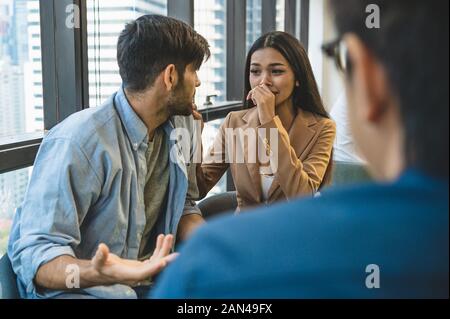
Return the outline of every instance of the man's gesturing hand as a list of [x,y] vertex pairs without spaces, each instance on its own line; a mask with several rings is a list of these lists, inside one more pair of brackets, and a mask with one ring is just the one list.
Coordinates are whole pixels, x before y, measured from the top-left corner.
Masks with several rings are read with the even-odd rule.
[[100,244],[96,253],[91,262],[93,267],[104,280],[112,284],[116,284],[118,283],[131,286],[135,286],[144,281],[157,274],[166,267],[168,263],[175,259],[178,254],[174,253],[170,254],[174,239],[173,235],[164,236],[162,234],[158,236],[156,246],[152,256],[148,260],[140,261],[123,259],[109,252],[109,248],[104,244]]

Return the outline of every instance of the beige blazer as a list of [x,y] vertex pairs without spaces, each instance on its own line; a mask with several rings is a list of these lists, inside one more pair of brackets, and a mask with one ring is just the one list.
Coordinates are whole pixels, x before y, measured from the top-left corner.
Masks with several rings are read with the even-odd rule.
[[[264,203],[262,193],[259,161],[254,161],[251,154],[247,154],[250,143],[256,143],[244,138],[244,143],[230,142],[234,140],[226,137],[228,128],[254,129],[263,128],[276,128],[278,141],[278,154],[271,153],[274,143],[269,139],[262,143],[266,155],[270,156],[271,162],[277,155],[278,163],[278,168],[274,174],[274,180],[269,190],[267,204],[304,195],[312,196],[319,189],[322,184],[331,178],[331,166],[329,166],[335,134],[335,123],[331,120],[300,109],[299,110],[288,133],[283,126],[278,116],[268,123],[261,125],[256,107],[253,108],[229,113],[222,124],[211,148],[205,155],[201,168],[197,170],[197,178],[200,193],[202,197],[213,188],[230,166],[232,175],[237,193],[238,209],[246,208]],[[226,153],[227,147],[235,151],[243,151],[244,162],[236,163],[236,158],[232,159]],[[256,133],[256,139],[265,139]]]

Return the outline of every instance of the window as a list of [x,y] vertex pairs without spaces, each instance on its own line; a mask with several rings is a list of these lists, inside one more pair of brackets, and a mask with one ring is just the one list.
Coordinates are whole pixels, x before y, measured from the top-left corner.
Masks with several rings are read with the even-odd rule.
[[167,0],[123,0],[119,1],[103,0],[87,0],[88,41],[89,77],[89,104],[91,107],[100,105],[112,94],[117,91],[121,84],[121,80],[116,57],[117,49],[116,47],[119,34],[123,29],[126,23],[145,14],[156,14],[167,15]]
[[39,0],[17,0],[13,1],[1,0],[0,5],[0,124],[0,137],[19,135],[43,130],[43,115],[42,107],[43,103],[42,94],[41,51],[40,47]]
[[[24,139],[23,134],[44,131],[43,114],[41,47],[39,0],[0,0],[0,136],[1,144]],[[0,175],[0,256],[5,253],[11,224],[15,209],[22,201],[28,182],[30,167]]]
[[[202,133],[202,137],[203,155],[205,155],[213,144],[215,138],[219,131],[220,125],[224,122],[224,118],[215,120],[206,122]],[[220,179],[220,180],[211,190],[208,194],[207,197],[211,196],[215,194],[226,192],[226,174]]]
[[[212,102],[222,102],[226,100],[226,37],[226,0],[194,0],[194,26],[195,30],[205,37],[210,45],[211,56],[207,62],[202,65],[199,72],[199,77],[202,84],[197,90],[196,95],[196,103],[199,109],[204,109],[208,107],[204,105],[207,95],[216,95]],[[208,151],[214,140],[223,121],[223,119],[206,122],[203,132],[202,137],[203,150],[204,154]],[[208,194],[208,196],[226,191],[226,174]]]
[[196,31],[206,38],[210,45],[211,56],[207,62],[202,65],[199,72],[199,77],[202,83],[196,93],[196,103],[199,109],[204,108],[204,104],[206,100],[206,95],[218,95],[213,101],[221,102],[226,100],[226,33],[225,29],[226,21],[226,0],[194,0],[194,27]]
[[285,31],[285,0],[277,0],[276,5],[276,30],[279,31]]
[[22,202],[28,184],[29,176],[31,173],[32,168],[28,168],[19,170],[0,175],[0,256],[2,256],[6,253],[7,247],[7,243],[15,210]]
[[[256,40],[262,35],[262,0],[247,0],[247,6],[246,10],[247,18],[247,27],[246,36],[247,34],[246,44],[247,52],[251,47]],[[285,0],[276,0],[275,25],[275,30],[281,31],[285,31]]]
[[261,0],[247,0],[247,9],[246,7],[247,20],[246,41],[247,53],[257,38],[261,36],[261,30],[262,24],[261,20],[262,12],[262,5]]

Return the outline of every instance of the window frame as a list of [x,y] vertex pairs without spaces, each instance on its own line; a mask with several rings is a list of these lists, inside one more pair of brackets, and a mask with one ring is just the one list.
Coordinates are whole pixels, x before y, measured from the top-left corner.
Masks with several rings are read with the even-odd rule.
[[[89,107],[88,63],[87,44],[87,31],[86,0],[40,0],[41,20],[41,38],[43,82],[44,114],[44,124],[45,130],[49,130],[70,115],[83,109]],[[80,27],[71,29],[66,27],[67,16],[66,9],[68,5],[74,5],[79,8],[80,18]]]
[[17,135],[13,137],[0,138],[0,174],[6,173],[28,167],[33,165],[36,155],[42,141],[43,133],[39,132],[40,133],[29,133]]
[[261,15],[261,34],[264,34],[271,31],[276,29],[276,0],[262,0]]
[[[309,14],[310,0],[298,0],[299,4],[295,11],[296,15],[295,20],[298,16],[298,22],[295,23],[298,24],[298,32],[293,33],[299,38],[308,54],[309,25]],[[292,17],[289,18],[292,19]],[[291,2],[288,0],[287,1]]]
[[227,61],[226,70],[226,79],[227,83],[226,96],[228,101],[237,101],[242,99],[244,82],[243,83],[244,67],[244,63],[246,55],[246,32],[235,32],[241,30],[246,30],[246,0],[226,0],[227,13],[226,16],[226,31],[227,35],[226,42],[226,57]]

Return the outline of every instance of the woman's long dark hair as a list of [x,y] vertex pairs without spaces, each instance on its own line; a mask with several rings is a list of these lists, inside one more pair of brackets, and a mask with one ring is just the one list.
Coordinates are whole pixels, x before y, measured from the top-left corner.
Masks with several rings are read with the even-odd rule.
[[249,80],[250,72],[251,57],[255,51],[266,48],[272,48],[281,53],[288,62],[295,75],[295,81],[299,82],[299,87],[295,86],[292,98],[294,106],[319,115],[326,118],[330,118],[323,105],[318,89],[307,54],[302,44],[293,36],[286,32],[274,31],[265,34],[258,38],[249,50],[246,61],[245,70],[245,78],[244,80],[245,86],[243,106],[248,109],[246,98],[251,89]]
[[[246,61],[245,70],[245,77],[244,81],[245,85],[244,98],[243,104],[245,108],[249,107],[246,98],[251,89],[249,80],[250,72],[251,57],[255,51],[266,48],[272,48],[281,53],[288,62],[295,75],[295,81],[299,82],[300,86],[294,86],[294,90],[292,98],[294,107],[300,108],[326,118],[330,118],[328,113],[324,107],[319,92],[306,51],[300,41],[288,33],[278,31],[274,31],[265,34],[258,38],[249,50]],[[330,161],[327,168],[319,190],[324,186],[330,184],[332,178],[333,164],[333,150],[330,156]]]

